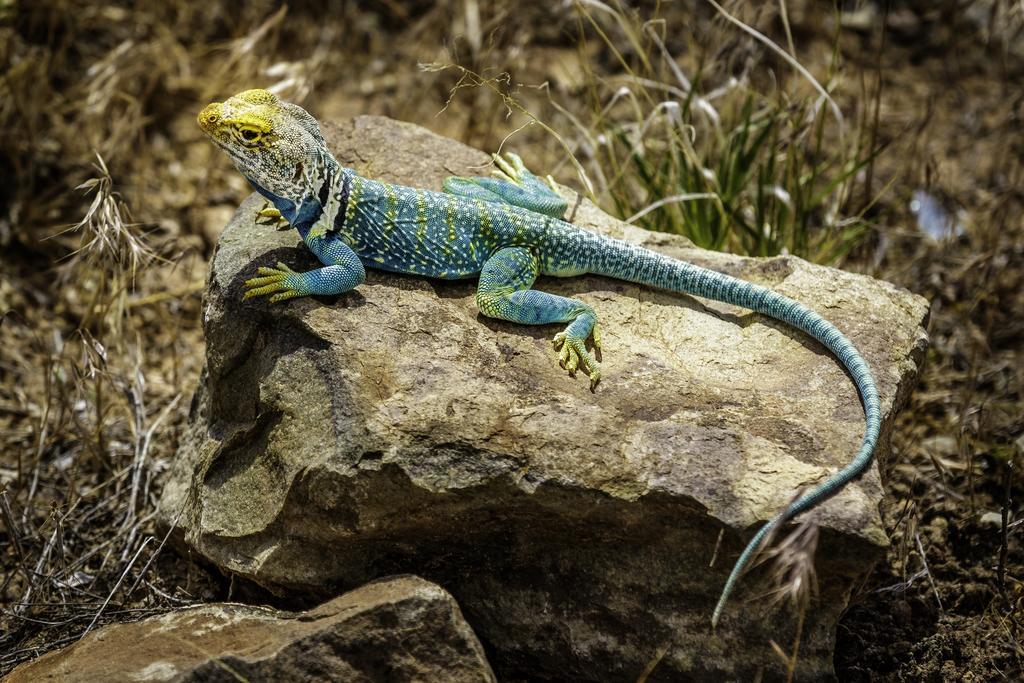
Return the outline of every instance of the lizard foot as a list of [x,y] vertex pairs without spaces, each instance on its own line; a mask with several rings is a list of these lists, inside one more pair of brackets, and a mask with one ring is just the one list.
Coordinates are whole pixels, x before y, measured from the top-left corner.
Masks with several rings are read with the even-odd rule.
[[279,262],[276,268],[260,267],[257,272],[259,276],[245,281],[246,290],[242,300],[270,294],[269,301],[277,302],[300,296],[310,294],[302,273],[296,272],[283,263]]
[[[523,187],[536,186],[538,178],[528,170],[520,157],[516,153],[509,152],[503,157],[498,154],[493,154],[492,158],[498,169],[492,172],[494,176]],[[550,189],[556,196],[560,197],[559,188],[551,175],[547,175],[544,179]]]
[[256,222],[257,224],[274,226],[277,230],[283,230],[290,229],[290,225],[277,208],[267,201],[261,209],[257,213],[257,217]]
[[[576,369],[581,368],[589,375],[591,391],[595,389],[601,378],[600,366],[598,362],[586,347],[586,339],[567,330],[556,335],[553,340],[553,345],[559,352],[560,365],[569,372],[570,376],[575,376]],[[600,351],[600,337],[596,323],[592,332],[595,351]]]

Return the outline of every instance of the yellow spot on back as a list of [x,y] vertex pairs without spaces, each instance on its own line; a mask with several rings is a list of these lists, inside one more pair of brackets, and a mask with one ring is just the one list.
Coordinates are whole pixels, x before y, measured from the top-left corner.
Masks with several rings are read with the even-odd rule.
[[478,214],[480,218],[480,233],[483,237],[489,235],[492,228],[492,220],[486,204],[480,200],[475,200],[478,210]]
[[363,184],[363,179],[357,175],[353,177],[352,187],[350,191],[345,218],[346,222],[350,221],[354,218]]
[[417,213],[416,220],[418,226],[416,235],[417,241],[421,246],[426,236],[427,223],[426,208],[426,204],[424,194],[422,190],[418,189],[415,192]]
[[510,211],[506,213],[514,227],[513,234],[514,238],[522,238],[525,232],[525,224],[522,218],[518,213]]
[[449,200],[446,204],[446,221],[448,229],[448,241],[455,241],[457,237],[455,226],[455,200]]
[[390,184],[385,184],[388,201],[388,207],[386,211],[386,220],[384,228],[384,238],[387,239],[391,231],[396,227],[398,215],[398,197],[394,187]]

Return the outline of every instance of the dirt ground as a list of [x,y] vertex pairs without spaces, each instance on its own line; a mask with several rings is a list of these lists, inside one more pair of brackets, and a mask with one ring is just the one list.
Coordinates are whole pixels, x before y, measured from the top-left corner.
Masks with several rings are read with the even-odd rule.
[[[927,27],[901,15],[907,26],[889,35],[881,57],[889,96],[883,99],[881,126],[893,138],[912,131],[897,196],[914,187],[928,188],[946,201],[950,211],[963,210],[964,235],[936,244],[913,234],[894,239],[872,272],[926,296],[933,302],[930,332],[932,347],[919,386],[895,428],[884,511],[894,541],[886,563],[879,565],[853,601],[839,629],[835,666],[841,680],[971,681],[1016,680],[1022,675],[1022,555],[1018,522],[1003,550],[1002,515],[1019,520],[1022,492],[1024,340],[1024,227],[1020,160],[1024,147],[1020,124],[1024,103],[1018,86],[1023,75],[1019,51],[1014,59],[995,59],[976,33],[936,15]],[[901,224],[912,229],[915,216],[903,216]],[[882,164],[896,163],[892,154]]]
[[[424,66],[457,63],[488,75],[508,74],[521,101],[565,136],[615,84],[622,63],[593,37],[595,30],[574,4],[518,3],[514,8],[463,1],[385,2],[371,9],[337,1],[325,17],[316,3],[202,3],[73,3],[0,3],[0,177],[0,383],[0,671],[76,639],[90,627],[233,595],[230,581],[165,548],[151,517],[161,478],[186,423],[189,399],[204,360],[199,307],[206,265],[221,229],[249,188],[193,124],[200,105],[246,87],[278,83],[323,119],[373,112],[408,120],[485,149],[495,149],[509,136],[531,164],[575,182],[559,143],[520,112],[511,112],[488,86],[458,89],[460,71]],[[835,664],[840,681],[1015,681],[1024,677],[1024,477],[1024,4],[961,0],[946,2],[843,2],[841,20],[823,3],[793,2],[757,12],[736,1],[724,5],[786,47],[786,23],[799,61],[821,79],[835,62],[834,96],[851,123],[859,122],[881,149],[863,185],[873,199],[865,212],[871,229],[839,266],[890,280],[932,300],[931,348],[917,389],[893,432],[891,457],[882,466],[889,493],[882,510],[893,542],[887,557],[855,593],[838,631]],[[667,48],[686,69],[705,59],[710,79],[748,72],[753,83],[799,88],[799,78],[767,48],[722,21],[708,2],[641,3],[640,16],[665,18]],[[98,211],[76,186],[96,176],[99,152],[114,184]],[[53,235],[91,215],[100,242],[83,243],[77,232]],[[930,236],[918,226],[928,215],[951,216],[946,235]],[[628,48],[628,31],[598,23]],[[112,215],[124,229],[104,231]],[[578,30],[593,38],[581,46]]]

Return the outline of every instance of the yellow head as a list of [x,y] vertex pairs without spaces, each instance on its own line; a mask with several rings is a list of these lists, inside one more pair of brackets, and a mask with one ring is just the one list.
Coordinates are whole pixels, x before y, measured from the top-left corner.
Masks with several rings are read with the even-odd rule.
[[264,193],[295,201],[308,193],[307,180],[308,171],[322,164],[323,157],[328,153],[316,120],[301,107],[281,100],[274,94],[265,90],[253,89],[244,91],[222,102],[215,102],[206,106],[198,116],[198,122],[205,134],[231,157],[239,171],[259,190]]

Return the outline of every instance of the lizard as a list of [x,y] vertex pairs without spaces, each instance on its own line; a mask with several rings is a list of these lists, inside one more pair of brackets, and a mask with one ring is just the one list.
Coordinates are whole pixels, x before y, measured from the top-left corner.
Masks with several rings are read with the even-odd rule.
[[256,276],[246,281],[243,299],[267,296],[272,303],[309,295],[339,295],[364,282],[366,267],[443,279],[478,279],[475,301],[482,315],[527,325],[568,324],[553,340],[562,367],[573,377],[579,368],[589,376],[592,391],[601,379],[600,365],[589,349],[601,351],[597,312],[585,302],[532,289],[538,275],[569,277],[589,273],[737,305],[778,320],[816,339],[840,361],[857,387],[865,415],[865,432],[859,449],[849,463],[812,488],[801,493],[758,530],[736,560],[712,614],[712,628],[716,627],[739,579],[763,544],[784,524],[827,499],[865,471],[871,464],[880,429],[880,402],[870,368],[855,346],[833,325],[806,306],[771,289],[581,228],[563,219],[568,204],[549,175],[546,182],[526,169],[518,155],[494,156],[497,177],[448,177],[441,192],[390,184],[364,177],[338,163],[328,148],[315,118],[301,107],[266,90],[251,89],[205,107],[197,117],[200,128],[269,203],[260,215],[289,223],[324,267],[301,273],[280,262],[274,267],[259,267]]

